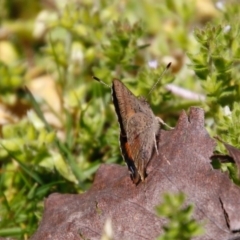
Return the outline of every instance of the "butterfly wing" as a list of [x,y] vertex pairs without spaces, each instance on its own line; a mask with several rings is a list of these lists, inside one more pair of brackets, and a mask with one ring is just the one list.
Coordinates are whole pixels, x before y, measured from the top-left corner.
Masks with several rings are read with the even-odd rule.
[[[156,145],[156,135],[158,134],[160,127],[155,118],[154,115],[146,115],[140,112],[136,114],[130,118],[127,124],[127,139],[129,146],[129,150],[133,160],[136,168],[143,182],[146,174],[146,166],[151,158],[154,149]],[[151,119],[152,116],[155,119]]]
[[118,119],[118,120],[120,127],[120,146],[123,157],[128,166],[128,168],[131,174],[131,179],[132,179],[134,183],[138,183],[140,179],[140,175],[139,175],[131,155],[130,149],[127,137],[127,131],[126,133],[128,119],[135,115],[139,107],[138,104],[139,104],[138,100],[125,86],[122,82],[116,79],[114,79],[112,85],[112,94],[113,102]]
[[120,81],[116,79],[113,80],[112,89],[112,94],[113,102],[115,109],[119,122],[122,133],[126,133],[126,126],[128,119],[136,113],[138,112],[139,106],[139,102],[137,97],[133,95],[131,91],[128,90],[124,84]]

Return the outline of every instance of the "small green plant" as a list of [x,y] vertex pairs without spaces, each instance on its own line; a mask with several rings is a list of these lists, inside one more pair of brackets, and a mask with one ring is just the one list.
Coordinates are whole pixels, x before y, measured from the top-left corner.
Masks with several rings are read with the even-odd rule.
[[240,55],[238,38],[239,36],[239,29],[240,25],[238,21],[237,22],[238,16],[236,9],[240,9],[239,5],[233,2],[233,4],[224,6],[224,14],[222,19],[216,19],[215,24],[207,24],[203,29],[195,29],[195,37],[199,45],[199,49],[193,53],[188,53],[192,63],[192,67],[196,75],[200,81],[207,97],[205,105],[205,108],[214,119],[216,126],[223,120],[221,113],[221,108],[227,106],[232,110],[234,103],[239,101],[240,92],[239,91],[240,87],[238,79],[239,78],[238,65]]
[[[220,136],[221,140],[228,144],[240,149],[240,141],[239,136],[240,132],[239,128],[240,120],[240,107],[239,103],[235,102],[233,104],[232,110],[229,109],[229,107],[221,108],[219,114],[221,114],[221,121],[218,125],[217,128],[218,136]],[[238,171],[236,164],[231,162],[225,163],[221,163],[217,160],[214,160],[213,165],[215,168],[220,169],[223,171],[228,171],[229,173],[230,178],[234,181],[235,184],[240,185],[240,181]],[[225,146],[219,141],[219,143],[217,147],[217,152],[223,154],[229,154]]]
[[201,225],[192,218],[193,209],[194,209],[193,205],[183,206],[186,199],[183,193],[177,194],[165,194],[163,197],[163,203],[156,207],[157,212],[159,216],[164,217],[168,219],[168,224],[163,227],[164,232],[161,236],[156,239],[158,240],[189,240],[196,236],[203,234],[203,229]]
[[[233,0],[232,4],[222,6],[222,18],[216,18],[214,23],[207,24],[205,27],[195,29],[194,34],[200,48],[194,52],[188,54],[191,61],[191,66],[201,84],[206,96],[206,100],[203,104],[207,117],[207,127],[210,133],[214,136],[218,136],[225,142],[238,148],[240,147],[239,128],[239,103],[240,97],[239,70],[240,48],[238,39],[240,26],[239,22],[237,21],[240,8],[238,3]],[[215,166],[225,171],[229,171],[229,176],[237,185],[239,182],[236,166],[232,163],[219,163]],[[228,154],[225,148],[220,142],[217,148],[217,153]]]

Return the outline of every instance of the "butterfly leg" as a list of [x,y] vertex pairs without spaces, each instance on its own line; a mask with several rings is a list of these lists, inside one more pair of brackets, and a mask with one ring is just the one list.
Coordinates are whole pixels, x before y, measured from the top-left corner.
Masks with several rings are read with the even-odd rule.
[[156,117],[157,119],[160,123],[161,124],[166,126],[170,129],[174,129],[174,128],[165,123],[160,117]]
[[154,133],[154,143],[157,154],[158,156],[159,154],[157,144],[157,140],[156,139],[157,137]]

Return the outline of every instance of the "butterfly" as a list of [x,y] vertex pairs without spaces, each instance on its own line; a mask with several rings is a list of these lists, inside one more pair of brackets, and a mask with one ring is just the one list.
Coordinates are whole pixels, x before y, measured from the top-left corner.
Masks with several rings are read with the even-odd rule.
[[[120,128],[120,136],[119,136],[121,152],[130,172],[131,179],[136,185],[140,180],[144,181],[146,177],[146,168],[155,150],[158,154],[157,140],[160,135],[161,123],[165,124],[160,118],[155,116],[148,103],[144,97],[136,97],[119,79],[114,79],[111,86],[112,92],[112,97]],[[109,87],[106,83],[102,82],[98,77],[92,77],[96,80]],[[160,77],[164,74],[167,69],[171,66],[170,62]],[[159,80],[158,80],[151,89],[149,93],[150,94],[157,84]]]
[[154,114],[145,98],[141,97],[137,97],[120,81],[114,78],[112,85],[112,94],[113,102],[118,119],[120,127],[120,146],[122,153],[124,159],[128,166],[128,167],[132,181],[137,184],[140,180],[144,181],[146,177],[146,167],[155,149],[158,155],[157,138],[160,132],[160,128],[159,119]]

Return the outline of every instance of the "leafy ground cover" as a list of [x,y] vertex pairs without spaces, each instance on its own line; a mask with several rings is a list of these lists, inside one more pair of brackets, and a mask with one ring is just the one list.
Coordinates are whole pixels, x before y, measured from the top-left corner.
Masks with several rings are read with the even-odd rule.
[[[92,80],[93,73],[109,85],[113,77],[121,79],[134,94],[146,96],[168,63],[172,62],[171,71],[165,75],[149,97],[149,101],[154,112],[170,125],[174,126],[182,109],[187,109],[193,105],[203,107],[206,115],[206,127],[212,136],[218,135],[226,142],[236,147],[240,148],[239,129],[240,114],[239,49],[239,23],[238,18],[240,7],[237,1],[219,2],[190,0],[170,1],[159,1],[145,0],[140,3],[134,0],[126,1],[32,1],[28,0],[16,1],[1,1],[0,12],[0,135],[0,236],[10,236],[20,239],[28,239],[36,229],[42,215],[43,201],[51,192],[70,193],[82,193],[90,187],[96,171],[101,163],[123,163],[118,144],[118,125],[111,101],[110,89]],[[232,162],[215,166],[229,171],[233,180],[238,183],[237,175]],[[219,143],[217,150],[221,153],[226,153],[224,146]]]

